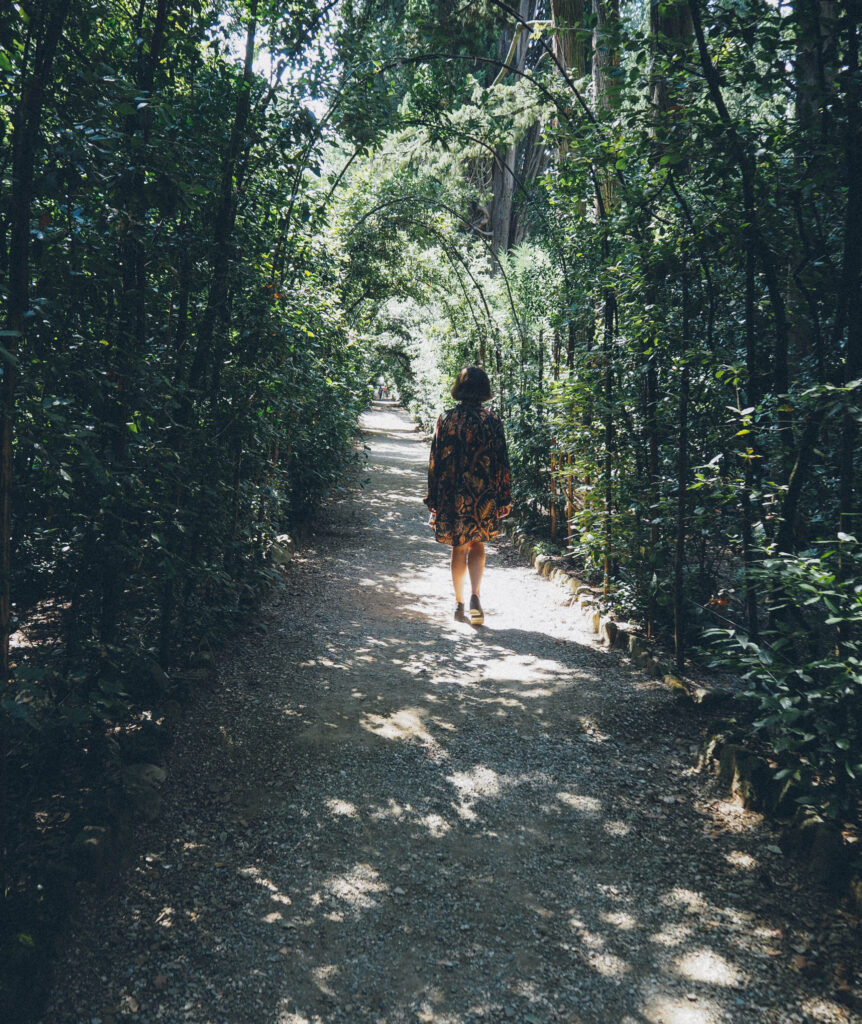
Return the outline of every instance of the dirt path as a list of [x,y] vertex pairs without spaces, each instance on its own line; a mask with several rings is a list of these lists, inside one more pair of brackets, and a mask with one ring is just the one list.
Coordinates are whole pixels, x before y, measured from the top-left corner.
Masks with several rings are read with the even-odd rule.
[[529,572],[504,542],[491,554],[484,588],[487,622],[481,631],[452,621],[446,553],[430,536],[421,507],[427,450],[402,413],[378,409],[366,416],[370,484],[331,508],[325,529],[287,572],[285,589],[266,614],[266,633],[247,639],[223,670],[219,690],[199,698],[187,721],[187,739],[171,755],[164,816],[140,834],[143,852],[109,897],[82,906],[44,1023],[334,1024],[338,1022],[457,1024],[480,1021],[526,1024],[782,1024],[860,1020],[836,997],[832,971],[851,954],[850,919],[831,911],[795,877],[765,825],[723,800],[694,769],[697,727],[659,687],[580,631],[559,589]]

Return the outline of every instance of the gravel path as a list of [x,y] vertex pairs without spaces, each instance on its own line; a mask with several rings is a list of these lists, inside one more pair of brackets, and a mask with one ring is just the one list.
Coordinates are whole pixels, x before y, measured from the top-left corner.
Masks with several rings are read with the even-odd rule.
[[522,1024],[777,1024],[860,1021],[851,993],[838,991],[859,949],[852,918],[828,907],[785,863],[766,824],[729,803],[695,767],[699,724],[659,686],[582,631],[561,590],[526,569],[505,541],[490,551],[484,590],[487,620],[481,631],[452,621],[446,549],[436,545],[421,513],[427,450],[403,413],[378,407],[364,418],[371,483],[330,506],[321,530],[285,573],[285,586],[264,614],[265,632],[240,640],[216,690],[197,696],[169,762],[163,818],[138,832],[140,854],[110,892],[84,900],[62,958],[44,1024],[190,1023],[195,1024],[465,1024],[476,1021]]

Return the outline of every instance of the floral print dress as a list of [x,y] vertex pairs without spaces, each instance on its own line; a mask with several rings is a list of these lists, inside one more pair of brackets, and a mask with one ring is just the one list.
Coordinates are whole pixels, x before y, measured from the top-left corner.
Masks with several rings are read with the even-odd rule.
[[487,541],[496,536],[499,528],[498,509],[511,504],[511,475],[502,421],[491,411],[477,404],[461,403],[438,419],[432,442],[428,474],[428,495],[423,501],[436,516],[434,525],[436,541],[459,547],[474,540]]

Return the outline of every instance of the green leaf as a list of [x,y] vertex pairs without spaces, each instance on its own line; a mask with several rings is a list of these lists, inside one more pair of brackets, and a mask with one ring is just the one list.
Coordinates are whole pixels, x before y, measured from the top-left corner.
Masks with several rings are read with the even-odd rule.
[[[16,368],[19,366],[19,361],[18,357],[7,349],[2,345],[0,345],[0,360]],[[2,332],[8,336],[11,334],[18,336],[15,332]]]

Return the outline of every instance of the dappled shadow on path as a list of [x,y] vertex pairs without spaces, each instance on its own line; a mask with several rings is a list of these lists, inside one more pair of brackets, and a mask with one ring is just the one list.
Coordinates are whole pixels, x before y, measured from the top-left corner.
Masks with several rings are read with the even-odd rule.
[[[480,630],[452,621],[446,549],[433,541],[421,504],[426,449],[402,416],[386,411],[365,422],[372,487],[332,511],[331,536],[294,569],[317,593],[274,609],[266,649],[237,659],[212,727],[221,736],[204,771],[187,779],[187,805],[163,847],[139,868],[139,884],[118,915],[117,929],[140,929],[159,950],[168,986],[136,993],[146,1019],[311,1024],[347,1022],[461,1024],[474,1021],[587,1024],[780,1024],[851,1019],[817,979],[804,979],[788,966],[788,944],[813,941],[812,904],[782,905],[795,884],[753,816],[703,795],[703,781],[692,770],[692,725],[654,685],[576,630],[556,589],[492,551],[485,590],[489,624]],[[213,774],[226,779],[220,799],[210,799]],[[204,902],[194,894],[201,877],[211,897]]]

